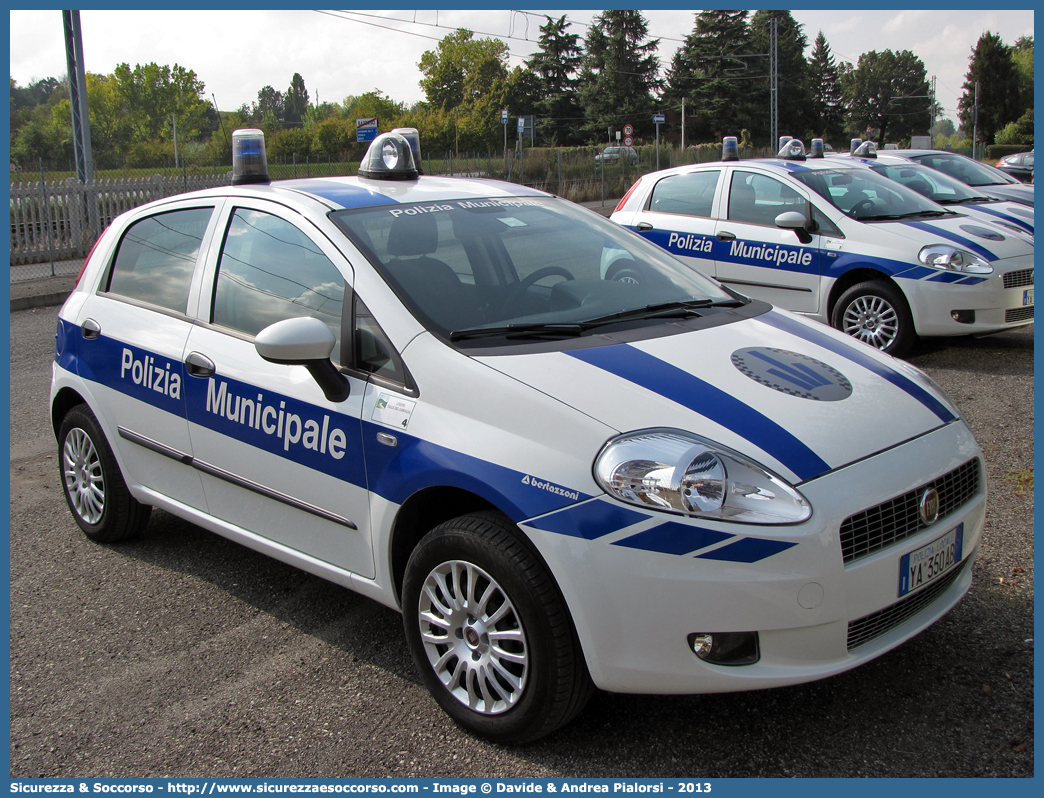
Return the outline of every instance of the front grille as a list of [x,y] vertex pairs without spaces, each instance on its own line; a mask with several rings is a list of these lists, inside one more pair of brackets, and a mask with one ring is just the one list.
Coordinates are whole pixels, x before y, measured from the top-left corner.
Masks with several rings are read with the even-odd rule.
[[847,649],[850,651],[884,634],[908,620],[931,604],[952,585],[967,565],[970,559],[966,558],[961,564],[936,582],[888,607],[848,623]]
[[1009,323],[1014,322],[1019,322],[1032,319],[1034,318],[1034,306],[1031,306],[1009,309],[1005,311],[1005,322]]
[[980,462],[977,457],[949,473],[889,501],[850,516],[841,525],[840,536],[844,560],[846,564],[890,546],[916,533],[925,525],[920,517],[919,506],[926,489],[934,488],[940,497],[939,520],[964,505],[978,491],[980,482]]
[[1005,289],[1029,286],[1034,285],[1034,269],[1033,268],[1010,272],[1003,276],[1003,285]]

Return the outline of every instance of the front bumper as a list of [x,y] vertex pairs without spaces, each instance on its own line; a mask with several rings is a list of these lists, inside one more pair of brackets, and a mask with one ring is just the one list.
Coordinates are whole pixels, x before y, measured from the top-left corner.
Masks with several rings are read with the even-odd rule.
[[[840,538],[841,524],[855,512],[877,506],[981,457],[971,433],[962,422],[955,422],[903,445],[798,486],[814,508],[810,521],[794,527],[770,527],[701,522],[650,512],[631,525],[588,538],[540,529],[555,526],[537,518],[523,525],[550,566],[569,605],[594,682],[603,690],[633,693],[709,693],[765,688],[809,681],[842,672],[874,658],[920,632],[948,611],[969,589],[985,516],[985,477],[981,469],[978,487],[957,507],[932,525],[845,565]],[[907,598],[897,595],[900,559],[963,523],[963,556],[960,565]],[[697,658],[687,646],[690,633],[751,632],[759,632],[760,660],[745,666],[711,665]],[[680,553],[643,549],[637,542],[665,538],[656,532],[667,522],[732,536],[701,535],[710,546]],[[606,507],[625,507],[603,498],[590,503],[607,518]],[[859,638],[870,627],[870,639]]]
[[[1033,291],[1034,271],[1032,255],[993,262],[995,273],[982,276],[935,272],[926,278],[899,280],[910,302],[916,330],[920,336],[944,336],[992,333],[1033,323],[1034,317]],[[960,311],[974,313],[974,321],[967,323],[956,320],[952,314]]]

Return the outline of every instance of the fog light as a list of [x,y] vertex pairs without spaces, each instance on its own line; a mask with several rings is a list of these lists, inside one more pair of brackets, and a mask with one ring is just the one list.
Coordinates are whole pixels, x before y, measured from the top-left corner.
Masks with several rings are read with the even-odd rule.
[[964,324],[971,324],[975,323],[975,310],[951,310],[951,316],[956,322]]
[[760,657],[757,632],[732,632],[730,633],[693,633],[687,636],[688,644],[698,658],[708,663],[720,665],[747,665],[756,663]]

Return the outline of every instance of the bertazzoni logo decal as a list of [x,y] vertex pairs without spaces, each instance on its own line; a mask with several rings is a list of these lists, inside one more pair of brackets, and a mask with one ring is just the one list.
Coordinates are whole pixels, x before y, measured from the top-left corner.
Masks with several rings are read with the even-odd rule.
[[820,361],[792,351],[763,347],[740,349],[731,355],[732,363],[744,374],[762,385],[792,396],[819,401],[839,401],[848,398],[852,392],[851,383],[845,376],[834,368]]

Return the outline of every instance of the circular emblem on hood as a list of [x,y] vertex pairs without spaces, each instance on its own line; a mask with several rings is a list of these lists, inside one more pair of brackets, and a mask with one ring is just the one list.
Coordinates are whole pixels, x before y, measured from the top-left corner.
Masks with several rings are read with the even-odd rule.
[[970,234],[983,239],[993,241],[1001,241],[1006,240],[1004,236],[995,230],[990,229],[969,224],[961,224],[960,229]]
[[730,358],[737,369],[753,380],[765,386],[792,396],[819,401],[841,401],[852,395],[852,385],[846,377],[834,368],[818,360],[792,351],[763,347],[754,347],[735,351]]

